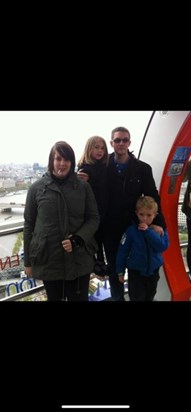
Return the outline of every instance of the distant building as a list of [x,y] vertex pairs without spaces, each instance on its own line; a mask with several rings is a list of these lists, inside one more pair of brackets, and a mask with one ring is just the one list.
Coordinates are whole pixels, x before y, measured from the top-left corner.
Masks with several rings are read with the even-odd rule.
[[26,185],[25,184],[25,183],[24,179],[17,179],[16,182],[16,187],[20,186],[19,187]]
[[2,188],[6,188],[4,189],[9,188],[15,187],[15,181],[12,179],[2,179],[4,180],[0,180],[0,187]]
[[39,165],[39,163],[34,163],[33,166],[33,172],[36,173],[40,173],[38,172],[42,173],[45,172],[47,168]]

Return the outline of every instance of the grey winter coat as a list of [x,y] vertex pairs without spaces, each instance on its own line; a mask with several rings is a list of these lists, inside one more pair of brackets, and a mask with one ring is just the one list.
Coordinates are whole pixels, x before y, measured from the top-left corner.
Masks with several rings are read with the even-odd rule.
[[[94,263],[94,254],[98,248],[94,238],[94,234],[98,228],[100,220],[96,201],[92,189],[88,183],[79,179],[75,173],[70,176],[61,186],[57,184],[48,171],[44,176],[30,187],[27,196],[24,214],[24,260],[25,266],[32,266],[33,277],[44,280],[56,280],[60,279],[71,280],[92,272]],[[84,245],[77,248],[69,253],[64,250],[61,242],[68,237],[69,234],[78,235],[83,239]]]

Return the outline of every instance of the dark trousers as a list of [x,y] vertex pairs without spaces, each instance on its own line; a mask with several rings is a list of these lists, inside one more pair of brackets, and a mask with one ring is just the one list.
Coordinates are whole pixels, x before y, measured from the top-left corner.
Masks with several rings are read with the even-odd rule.
[[61,280],[43,281],[46,292],[47,293],[48,301],[59,301],[63,300],[67,298],[68,301],[88,301],[89,286],[90,274],[88,274],[73,280]]
[[124,285],[119,281],[118,276],[116,272],[116,257],[119,244],[120,240],[121,237],[105,236],[104,242],[104,246],[106,258],[108,266],[108,271],[110,287],[111,295],[113,301],[124,301]]
[[187,254],[187,262],[190,274],[191,276],[191,220],[187,218],[187,227],[188,239]]
[[128,292],[130,301],[153,301],[155,295],[157,291],[157,285],[159,278],[159,270],[155,270],[153,275],[149,276],[146,276],[140,275],[139,271],[130,269],[128,269]]
[[96,253],[97,257],[96,261],[97,260],[101,262],[104,262],[103,244],[103,226],[101,223],[96,233],[95,234],[95,239],[97,243],[98,247],[98,251]]

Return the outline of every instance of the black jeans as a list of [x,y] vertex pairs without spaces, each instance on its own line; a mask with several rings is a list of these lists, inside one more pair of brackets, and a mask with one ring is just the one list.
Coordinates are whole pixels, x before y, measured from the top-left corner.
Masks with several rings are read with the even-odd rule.
[[124,285],[119,281],[118,276],[116,272],[116,257],[119,244],[121,237],[105,236],[104,242],[104,246],[106,258],[108,266],[108,271],[110,287],[111,295],[113,301],[124,301]]
[[97,254],[97,260],[103,262],[104,264],[104,260],[103,245],[103,238],[104,234],[103,230],[103,226],[101,223],[96,233],[95,234],[95,239],[97,243],[98,247],[98,250],[96,254]]
[[157,285],[159,278],[159,269],[154,271],[154,274],[150,276],[146,276],[140,275],[140,272],[136,270],[130,269],[128,269],[128,289],[129,297],[130,301],[153,301],[155,295],[157,291]]
[[88,301],[89,286],[90,274],[88,274],[73,280],[59,280],[47,281],[43,281],[46,292],[47,293],[48,301],[60,301],[66,298],[67,298],[68,301]]

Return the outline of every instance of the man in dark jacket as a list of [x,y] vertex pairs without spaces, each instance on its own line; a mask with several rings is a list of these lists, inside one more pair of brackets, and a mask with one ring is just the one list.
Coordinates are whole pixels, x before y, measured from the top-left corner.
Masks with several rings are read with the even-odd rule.
[[135,158],[129,151],[129,147],[131,142],[129,130],[124,127],[118,127],[111,131],[111,145],[114,149],[114,153],[110,154],[107,171],[108,210],[106,215],[104,245],[108,268],[112,299],[115,301],[124,301],[124,285],[120,283],[116,271],[116,255],[120,240],[128,225],[130,225],[134,219],[134,213],[136,202],[140,196],[145,195],[153,197],[157,202],[159,212],[153,222],[153,228],[161,234],[166,227],[165,221],[161,212],[160,199],[152,173],[152,169],[150,165]]

